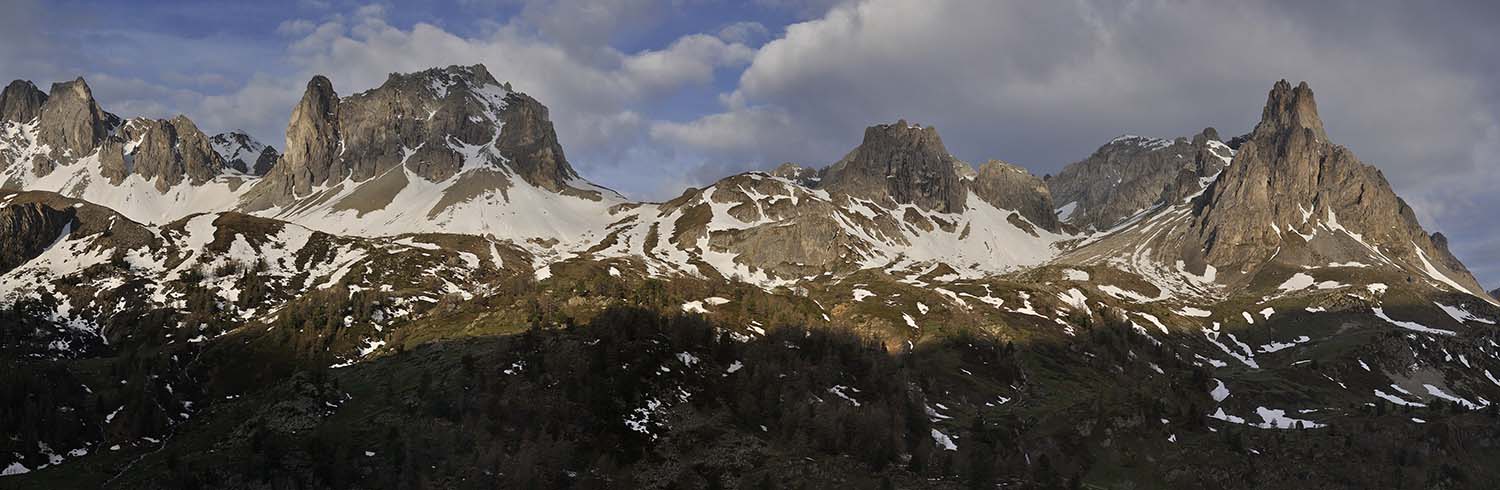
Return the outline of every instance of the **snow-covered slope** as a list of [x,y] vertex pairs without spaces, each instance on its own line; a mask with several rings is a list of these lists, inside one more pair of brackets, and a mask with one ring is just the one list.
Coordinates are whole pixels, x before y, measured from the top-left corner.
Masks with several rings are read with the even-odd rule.
[[1016,212],[999,209],[980,199],[969,199],[962,212],[948,213],[927,210],[913,204],[882,203],[804,186],[791,180],[758,172],[736,175],[658,206],[642,206],[623,211],[625,217],[609,228],[609,235],[592,254],[603,257],[643,257],[656,273],[674,272],[732,278],[765,286],[788,285],[803,281],[848,274],[861,269],[877,268],[904,275],[927,272],[946,264],[956,277],[972,278],[1008,272],[1046,262],[1058,252],[1056,244],[1066,238],[1031,224]]
[[378,88],[342,98],[333,93],[330,81],[314,79],[289,128],[289,151],[280,166],[246,196],[240,210],[288,221],[331,233],[378,236],[418,232],[434,232],[485,235],[520,243],[537,242],[564,250],[583,249],[595,243],[606,225],[616,220],[610,209],[627,201],[616,193],[580,179],[565,159],[543,105],[497,81],[481,66],[452,67],[394,76]]
[[241,130],[217,134],[209,140],[215,152],[221,156],[227,167],[236,171],[257,176],[261,176],[268,172],[279,158],[279,153],[272,147],[257,140]]
[[[37,176],[29,163],[32,159],[50,152],[50,146],[38,139],[38,122],[22,123],[0,122],[0,152],[8,156],[12,164],[0,170],[0,182],[13,189],[54,192],[113,209],[134,220],[149,223],[166,223],[191,213],[225,211],[233,208],[253,177],[236,172],[224,172],[214,176],[208,181],[195,184],[185,181],[163,188],[153,179],[134,171],[135,160],[141,147],[141,140],[123,141],[118,145],[106,144],[75,160],[58,166],[45,175]],[[107,167],[102,160],[112,148],[123,159],[125,175],[106,175]]]

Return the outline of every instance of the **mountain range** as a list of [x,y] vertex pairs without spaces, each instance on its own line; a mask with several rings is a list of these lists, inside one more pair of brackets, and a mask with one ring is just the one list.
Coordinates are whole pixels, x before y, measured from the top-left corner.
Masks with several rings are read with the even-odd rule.
[[283,152],[238,131],[207,136],[189,119],[122,118],[101,108],[83,78],[41,89],[29,81],[11,82],[0,95],[0,353],[7,362],[0,482],[30,487],[394,488],[401,487],[777,488],[802,486],[942,488],[1010,482],[1022,486],[1483,486],[1500,478],[1485,462],[1496,456],[1500,303],[1449,250],[1445,236],[1427,231],[1378,170],[1328,139],[1308,84],[1274,83],[1254,129],[1225,141],[1214,128],[1174,139],[1121,135],[1050,177],[996,159],[975,166],[951,155],[934,127],[901,121],[867,127],[860,144],[834,163],[734,174],[664,202],[637,202],[585,179],[569,163],[546,106],[474,64],[392,75],[379,87],[342,97],[325,76],[310,80],[288,123]]

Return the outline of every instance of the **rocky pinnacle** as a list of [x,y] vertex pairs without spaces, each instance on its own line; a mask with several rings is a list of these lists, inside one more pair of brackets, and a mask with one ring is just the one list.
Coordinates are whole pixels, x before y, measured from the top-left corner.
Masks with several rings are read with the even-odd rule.
[[89,87],[81,77],[73,81],[54,83],[48,97],[41,107],[39,116],[38,139],[52,146],[51,155],[39,155],[33,162],[33,172],[39,176],[48,174],[59,164],[67,164],[91,153],[108,137],[110,116],[105,113],[96,102]]
[[1283,79],[1270,91],[1262,119],[1236,154],[1231,164],[1201,199],[1192,232],[1193,243],[1185,245],[1184,253],[1192,264],[1199,257],[1222,270],[1249,270],[1270,260],[1331,262],[1391,260],[1421,270],[1425,259],[1470,290],[1480,291],[1477,283],[1459,261],[1450,254],[1442,237],[1428,235],[1418,222],[1412,209],[1397,196],[1379,170],[1360,162],[1349,149],[1329,142],[1317,113],[1313,92],[1305,82],[1294,88]]
[[29,81],[21,80],[14,80],[0,94],[0,122],[8,121],[20,123],[27,123],[39,117],[42,105],[47,101],[47,95]]
[[914,204],[923,208],[943,212],[958,212],[963,210],[966,194],[955,165],[956,158],[949,154],[935,128],[913,125],[901,120],[896,123],[872,126],[866,129],[862,143],[841,160],[828,169],[822,185],[830,191],[842,192],[852,196],[879,201],[888,199],[901,204]]

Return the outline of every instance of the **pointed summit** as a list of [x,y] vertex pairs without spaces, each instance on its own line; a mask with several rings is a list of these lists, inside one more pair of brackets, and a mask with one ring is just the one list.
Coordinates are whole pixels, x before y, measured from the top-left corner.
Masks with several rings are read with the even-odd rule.
[[1447,252],[1442,235],[1430,236],[1419,224],[1413,211],[1392,189],[1379,169],[1360,162],[1350,149],[1327,141],[1311,91],[1304,82],[1294,89],[1283,79],[1271,89],[1262,119],[1226,169],[1199,201],[1190,241],[1182,251],[1192,264],[1200,259],[1222,271],[1243,271],[1250,274],[1273,261],[1295,266],[1317,266],[1330,263],[1358,262],[1407,269],[1464,292],[1481,292],[1471,274]]
[[256,176],[263,176],[268,173],[280,155],[272,146],[266,145],[251,136],[242,130],[236,130],[218,134],[210,138],[210,142],[216,152],[223,158],[225,166],[240,172]]
[[27,123],[39,116],[42,106],[47,100],[47,94],[43,92],[30,81],[22,80],[15,80],[5,87],[4,91],[0,93],[0,122],[9,121],[21,123]]
[[1263,110],[1262,119],[1252,133],[1252,138],[1267,137],[1295,130],[1311,130],[1318,141],[1328,141],[1322,122],[1319,117],[1313,93],[1305,80],[1293,88],[1287,80],[1283,79],[1275,84],[1269,93],[1266,105]]
[[880,201],[888,198],[900,204],[915,204],[926,209],[944,212],[957,212],[963,210],[966,194],[956,167],[957,159],[948,152],[934,127],[925,127],[900,120],[896,123],[872,126],[866,129],[862,143],[841,160],[829,168],[823,184],[828,190],[843,192],[853,196]]
[[95,100],[89,87],[82,77],[72,81],[53,84],[49,95],[40,111],[39,140],[51,146],[52,151],[48,158],[39,158],[33,162],[34,173],[39,176],[48,174],[59,164],[67,164],[91,153],[108,136],[113,117],[102,110]]
[[292,185],[296,195],[306,195],[315,186],[324,185],[333,175],[333,165],[340,138],[338,124],[340,100],[328,78],[318,74],[308,82],[304,95],[294,109],[287,130],[287,150],[283,158],[288,171],[293,173]]

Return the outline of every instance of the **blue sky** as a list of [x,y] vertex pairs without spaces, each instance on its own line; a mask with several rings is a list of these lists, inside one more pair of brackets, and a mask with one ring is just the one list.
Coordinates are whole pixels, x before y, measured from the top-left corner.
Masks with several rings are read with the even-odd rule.
[[1046,174],[1085,157],[1102,143],[1122,132],[1173,138],[1213,125],[1226,137],[1249,131],[1275,79],[1307,80],[1316,92],[1329,135],[1383,172],[1428,228],[1449,235],[1453,249],[1489,287],[1500,286],[1500,233],[1493,211],[1500,209],[1500,164],[1500,58],[1489,51],[1500,44],[1500,5],[1493,2],[1293,1],[1208,2],[1167,0],[1034,2],[975,0],[451,0],[395,3],[340,0],[107,2],[4,0],[7,15],[0,19],[0,77],[48,83],[84,75],[107,110],[126,116],[190,115],[207,132],[241,128],[279,148],[288,114],[309,76],[324,73],[344,95],[375,87],[389,74],[451,64],[485,63],[493,74],[548,104],[568,156],[585,177],[638,198],[661,199],[738,171],[768,168],[783,161],[825,166],[857,144],[863,127],[900,118],[937,126],[953,154],[972,163],[998,158]]

